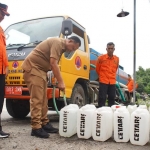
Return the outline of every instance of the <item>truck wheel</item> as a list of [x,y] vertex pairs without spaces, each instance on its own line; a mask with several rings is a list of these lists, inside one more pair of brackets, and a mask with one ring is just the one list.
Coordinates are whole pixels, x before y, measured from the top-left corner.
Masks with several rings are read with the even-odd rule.
[[20,100],[6,99],[6,107],[9,114],[11,116],[14,118],[25,118],[28,114],[30,112],[29,101],[30,100]]
[[86,104],[86,100],[85,97],[86,99],[85,93],[83,88],[80,84],[76,83],[73,89],[71,97],[71,103],[76,104],[80,107],[79,108],[85,105]]

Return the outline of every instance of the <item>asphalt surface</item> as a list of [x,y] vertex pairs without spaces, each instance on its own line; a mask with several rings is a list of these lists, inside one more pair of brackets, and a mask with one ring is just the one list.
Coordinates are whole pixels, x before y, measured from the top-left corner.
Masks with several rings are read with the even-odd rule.
[[[4,103],[4,107],[2,115],[2,120],[3,130],[8,132],[10,133],[10,137],[5,139],[1,138],[0,139],[0,150],[51,150],[150,150],[150,141],[144,146],[131,145],[130,141],[126,143],[118,143],[114,141],[113,137],[104,142],[94,141],[92,137],[91,138],[87,140],[78,138],[76,134],[73,136],[69,138],[62,137],[58,134],[60,133],[55,134],[51,134],[49,138],[47,139],[35,138],[37,137],[30,136],[31,131],[30,122],[30,113],[25,119],[21,120],[15,119],[10,116],[9,117]],[[59,128],[59,116],[55,113],[57,112],[50,112],[49,111],[48,116],[50,119],[53,126]]]

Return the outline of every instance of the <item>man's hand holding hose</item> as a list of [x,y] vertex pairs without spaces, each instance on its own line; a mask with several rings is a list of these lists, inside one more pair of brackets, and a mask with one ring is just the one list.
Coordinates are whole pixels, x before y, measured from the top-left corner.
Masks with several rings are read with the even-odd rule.
[[57,82],[57,87],[62,91],[65,93],[65,85],[63,81],[62,77],[60,73],[60,70],[58,65],[58,61],[54,58],[51,57],[50,60],[50,64],[54,75],[57,80],[58,84]]
[[65,95],[65,86],[64,82],[60,83],[62,82],[58,82],[57,87],[63,92],[64,92]]

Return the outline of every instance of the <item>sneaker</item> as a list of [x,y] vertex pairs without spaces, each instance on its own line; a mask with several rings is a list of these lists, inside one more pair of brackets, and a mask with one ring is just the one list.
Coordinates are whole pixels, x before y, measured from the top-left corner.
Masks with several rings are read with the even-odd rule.
[[0,138],[6,138],[10,136],[10,134],[8,133],[6,133],[2,131],[0,131]]
[[41,128],[37,129],[32,129],[31,134],[31,136],[34,136],[42,138],[48,138],[49,136],[49,134],[44,130],[42,129],[44,128]]
[[49,122],[47,124],[42,126],[43,129],[48,133],[57,133],[58,131],[58,129],[53,127]]

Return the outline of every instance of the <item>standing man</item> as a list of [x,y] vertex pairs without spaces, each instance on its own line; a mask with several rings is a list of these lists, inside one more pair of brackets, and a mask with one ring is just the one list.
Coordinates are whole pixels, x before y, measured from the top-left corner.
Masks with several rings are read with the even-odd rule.
[[116,85],[115,87],[116,81],[116,72],[118,68],[119,64],[119,58],[117,56],[113,55],[115,48],[115,44],[113,42],[109,42],[107,45],[106,52],[107,50],[107,54],[102,55],[98,57],[97,63],[96,66],[96,71],[99,77],[99,97],[98,106],[100,107],[105,106],[106,98],[108,93],[108,105],[110,106],[114,105],[116,90]]
[[[3,137],[1,138],[8,137],[9,135],[9,134],[2,131],[1,116],[2,111],[3,107],[4,100],[5,90],[5,78],[7,77],[8,73],[8,62],[6,50],[6,44],[5,35],[3,30],[0,25],[0,138]],[[8,6],[4,4],[0,3],[0,22],[2,22],[6,14],[6,16],[9,16],[10,15],[7,11]]]
[[58,82],[58,87],[61,91],[65,91],[65,85],[62,78],[59,68],[58,63],[60,59],[62,54],[66,51],[71,52],[76,50],[80,47],[81,43],[80,39],[75,36],[73,36],[67,39],[55,38],[51,38],[44,41],[37,45],[35,49],[27,56],[22,65],[22,67],[24,71],[24,79],[26,83],[29,90],[30,96],[30,101],[31,123],[32,128],[31,135],[32,136],[36,136],[42,138],[46,138],[50,137],[48,133],[55,133],[59,130],[55,128],[49,123],[49,119],[47,117],[48,106],[47,93],[47,71],[52,70]]
[[[133,92],[134,80],[132,78],[130,74],[128,74],[128,81],[127,86],[129,93],[130,91],[130,96],[133,97]],[[138,85],[136,82],[135,87],[136,90],[138,86]],[[135,101],[137,101],[137,96],[135,96]]]

